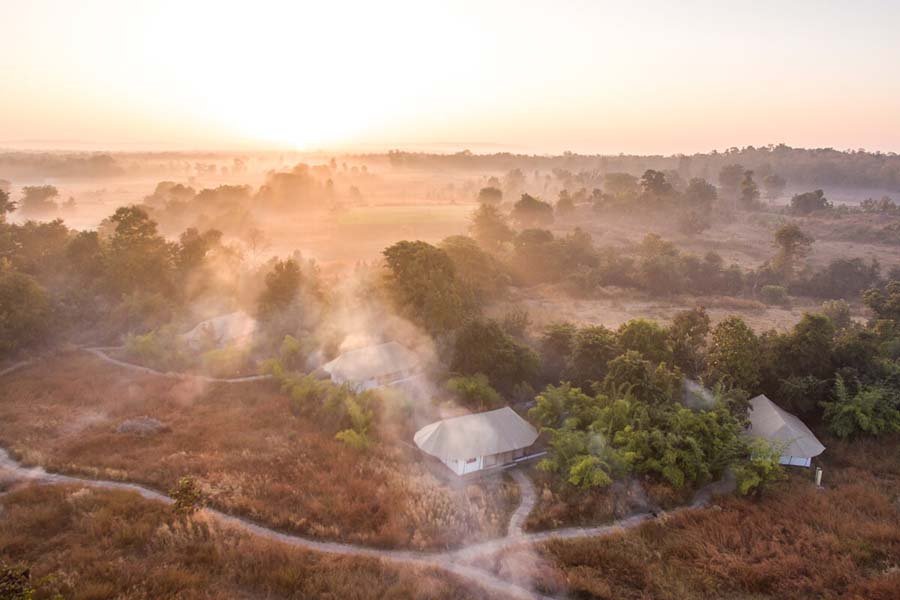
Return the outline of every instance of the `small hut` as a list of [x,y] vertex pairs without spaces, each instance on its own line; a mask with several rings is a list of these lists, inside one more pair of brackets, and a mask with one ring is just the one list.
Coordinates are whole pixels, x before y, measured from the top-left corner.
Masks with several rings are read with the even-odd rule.
[[194,350],[200,350],[246,344],[251,340],[257,329],[257,320],[243,311],[238,311],[209,319],[201,322],[181,337],[185,343]]
[[780,462],[784,465],[810,467],[812,458],[819,455],[825,450],[824,446],[801,420],[778,406],[764,395],[759,395],[751,400],[749,434],[764,439],[777,446],[783,448]]
[[537,430],[508,406],[497,410],[445,419],[425,426],[414,435],[414,442],[422,451],[439,459],[458,476],[506,465],[524,457],[526,449],[534,443],[538,436]]
[[339,384],[346,383],[358,391],[362,391],[384,386],[397,384],[414,376],[420,370],[420,360],[416,354],[401,344],[393,341],[346,352],[322,366],[322,370],[328,374],[333,382]]

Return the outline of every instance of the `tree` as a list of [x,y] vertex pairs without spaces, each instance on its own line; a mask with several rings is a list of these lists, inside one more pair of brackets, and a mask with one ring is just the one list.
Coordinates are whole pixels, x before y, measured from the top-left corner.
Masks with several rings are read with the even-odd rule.
[[749,170],[744,172],[740,185],[740,195],[739,199],[741,207],[746,210],[756,210],[760,208],[760,201],[759,203],[760,194],[757,185],[753,179],[753,171]]
[[494,205],[495,206],[501,204],[503,195],[503,193],[501,189],[494,187],[484,187],[480,189],[478,196],[478,202],[482,204]]
[[125,206],[117,209],[109,220],[116,228],[109,244],[110,250],[108,254],[109,266],[107,273],[111,288],[122,293],[129,293],[140,290],[170,294],[174,291],[172,277],[177,248],[157,233],[157,224],[152,220],[144,209],[137,206]]
[[275,261],[272,270],[265,276],[265,287],[258,300],[258,314],[262,319],[270,318],[279,312],[285,310],[296,298],[301,286],[302,276],[300,268],[296,261],[289,259],[282,261]]
[[639,352],[630,350],[608,362],[608,372],[602,383],[602,388],[612,395],[622,390],[626,390],[628,394],[640,402],[649,405],[657,405],[669,402],[680,396],[683,383],[683,378],[680,372],[669,370],[665,364],[654,365],[643,357]]
[[874,436],[892,432],[900,432],[900,400],[896,391],[883,386],[858,386],[858,392],[851,394],[842,377],[838,376],[835,384],[834,401],[823,403],[824,411],[823,417],[829,432],[843,439],[865,435]]
[[445,252],[452,262],[455,270],[456,277],[467,290],[467,293],[480,302],[495,299],[502,294],[509,280],[500,263],[477,244],[475,240],[467,236],[455,235],[444,239],[438,247]]
[[639,189],[638,178],[633,175],[626,173],[607,173],[603,179],[603,186],[605,192],[619,198],[625,198],[631,196],[636,195]]
[[575,210],[575,203],[568,191],[564,189],[565,190],[560,191],[559,196],[555,208],[555,212],[558,217],[564,218],[573,214]]
[[497,408],[503,405],[503,399],[491,385],[488,379],[484,374],[479,373],[474,375],[467,375],[452,377],[445,384],[446,389],[453,394],[462,405],[472,410],[483,411]]
[[45,290],[30,276],[15,271],[0,262],[0,356],[4,356],[41,339],[47,330],[50,313],[50,304]]
[[471,222],[470,229],[472,236],[482,247],[491,252],[495,252],[502,248],[504,244],[512,241],[515,237],[515,233],[495,206],[483,204],[475,211]]
[[877,318],[896,322],[900,322],[900,281],[892,279],[885,285],[884,290],[873,288],[866,291],[863,296],[863,300],[866,306],[874,313]]
[[561,379],[568,360],[574,346],[577,328],[569,322],[551,323],[545,327],[541,335],[539,345],[541,356],[541,361],[544,377],[551,381],[557,381]]
[[774,234],[774,243],[778,250],[772,262],[772,267],[782,278],[786,282],[790,282],[793,278],[797,263],[808,254],[814,240],[800,229],[795,223],[788,223],[779,227]]
[[770,173],[763,178],[763,185],[766,191],[766,195],[768,199],[773,200],[779,197],[785,190],[787,183],[785,179],[779,175],[774,173]]
[[475,308],[462,297],[462,287],[458,281],[452,259],[442,250],[423,241],[401,241],[383,250],[388,272],[386,281],[388,289],[397,305],[409,317],[432,333],[446,332],[459,326],[465,314]]
[[22,188],[23,196],[20,208],[23,215],[32,216],[40,216],[52,213],[56,211],[58,207],[54,200],[59,194],[57,188],[51,185],[44,185],[42,186],[26,186]]
[[721,381],[751,392],[755,391],[759,383],[760,376],[759,357],[760,351],[758,338],[749,326],[738,316],[729,316],[713,328],[708,356],[710,378],[715,381]]
[[651,194],[657,196],[667,196],[673,193],[672,185],[667,181],[664,173],[651,169],[647,169],[641,177],[640,184],[642,191],[647,194]]
[[511,216],[520,228],[533,228],[546,226],[552,224],[554,219],[553,214],[553,207],[549,204],[527,194],[522,194],[521,199],[515,203]]
[[825,196],[823,190],[817,188],[817,190],[794,195],[791,200],[791,211],[797,214],[806,215],[816,211],[832,208],[832,204]]
[[564,374],[571,381],[584,389],[589,389],[592,382],[601,382],[607,374],[607,363],[620,354],[621,350],[618,344],[615,333],[603,326],[593,326],[580,329],[574,336],[574,342]]
[[674,364],[689,376],[695,378],[701,375],[705,369],[705,357],[706,341],[710,328],[710,319],[704,308],[701,307],[680,312],[675,315],[668,332],[669,340],[671,345]]
[[492,321],[472,320],[464,325],[458,333],[454,346],[450,368],[452,372],[467,375],[485,374],[491,385],[504,394],[511,393],[515,387],[523,382],[532,382],[539,371],[539,358],[533,350],[515,341],[512,337],[505,333],[499,323]]
[[529,417],[545,428],[561,428],[567,421],[577,428],[586,429],[599,417],[602,404],[597,398],[584,393],[581,389],[568,383],[564,383],[558,386],[550,385],[540,394],[535,399],[535,406],[529,410]]
[[682,196],[685,206],[702,213],[705,213],[711,210],[717,198],[717,192],[715,187],[704,179],[700,178],[692,178],[689,182]]
[[7,214],[9,214],[16,210],[17,204],[10,199],[10,195],[6,190],[0,189],[0,224],[6,223]]
[[666,330],[654,322],[643,319],[633,319],[620,326],[617,333],[619,346],[625,351],[633,350],[642,354],[644,358],[655,364],[664,363],[672,364],[672,350]]
[[739,164],[729,164],[731,165],[726,165],[721,168],[718,176],[718,180],[721,187],[730,193],[736,192],[745,172],[744,168]]

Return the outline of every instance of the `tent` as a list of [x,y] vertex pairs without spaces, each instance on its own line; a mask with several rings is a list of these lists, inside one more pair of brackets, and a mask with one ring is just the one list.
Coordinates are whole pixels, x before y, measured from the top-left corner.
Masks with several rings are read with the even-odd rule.
[[439,459],[455,473],[461,475],[510,463],[524,456],[525,450],[535,442],[538,436],[537,430],[508,406],[497,410],[445,419],[425,426],[414,435],[414,442],[423,451]]
[[321,367],[334,382],[340,384],[347,383],[359,391],[397,383],[415,375],[419,368],[420,361],[416,354],[399,343],[392,341],[386,343],[362,348],[346,352]]
[[256,331],[257,321],[250,315],[242,311],[238,311],[202,321],[181,337],[192,348],[198,350],[222,347],[249,342]]
[[782,448],[781,464],[797,466],[810,467],[812,458],[819,455],[825,450],[824,446],[801,420],[778,406],[764,395],[759,395],[751,400],[750,419],[750,435],[764,439]]

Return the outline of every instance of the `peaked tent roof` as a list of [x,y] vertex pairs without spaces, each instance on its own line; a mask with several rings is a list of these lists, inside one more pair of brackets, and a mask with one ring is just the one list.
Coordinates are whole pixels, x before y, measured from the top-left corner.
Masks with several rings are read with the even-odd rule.
[[335,375],[345,380],[362,381],[398,372],[415,368],[419,363],[417,355],[399,343],[392,341],[386,343],[362,348],[346,352],[321,367],[331,375]]
[[750,431],[751,435],[763,438],[777,444],[785,444],[786,448],[782,452],[783,456],[810,458],[820,454],[826,449],[816,437],[800,419],[776,405],[764,395],[760,395],[751,400],[750,420],[751,424]]
[[464,460],[475,457],[497,454],[527,447],[534,443],[538,436],[537,430],[508,406],[497,410],[455,417],[429,424],[418,431],[414,437],[415,444],[424,452],[443,459]]

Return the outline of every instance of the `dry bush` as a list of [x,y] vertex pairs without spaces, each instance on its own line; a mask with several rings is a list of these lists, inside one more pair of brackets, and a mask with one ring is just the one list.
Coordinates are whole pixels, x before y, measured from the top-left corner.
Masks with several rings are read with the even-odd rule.
[[[898,598],[900,563],[900,441],[896,438],[850,444],[824,440],[829,449],[821,458],[825,471],[825,490],[816,490],[809,472],[796,470],[788,481],[759,500],[723,496],[714,507],[671,514],[633,530],[601,538],[551,542],[537,549],[540,557],[558,570],[538,583],[543,592],[558,593],[557,581],[567,581],[567,592],[576,597],[680,599],[687,598]],[[505,556],[494,557],[494,570],[499,570]]]
[[[190,476],[197,482],[210,505],[285,530],[311,536],[379,546],[433,548],[500,535],[515,502],[508,485],[483,481],[484,493],[476,503],[460,490],[443,485],[420,462],[420,454],[388,439],[361,454],[345,446],[308,419],[291,414],[288,399],[271,383],[207,384],[195,379],[166,378],[141,374],[110,366],[87,354],[68,354],[5,377],[0,393],[0,443],[25,462],[72,474],[142,483],[162,491],[172,489],[181,477]],[[170,432],[143,436],[115,433],[120,422],[140,416],[157,418],[171,428]]]
[[602,524],[624,517],[637,511],[648,510],[649,505],[643,488],[647,486],[636,479],[615,482],[612,486],[585,490],[562,482],[552,474],[534,470],[532,474],[538,495],[538,502],[526,521],[525,528],[529,531],[541,531],[573,526]]
[[27,486],[0,498],[0,561],[16,561],[30,566],[32,583],[37,589],[36,600],[53,597],[54,592],[76,600],[106,598],[138,599],[157,598],[380,598],[419,598],[435,600],[451,600],[483,597],[482,591],[470,589],[451,576],[433,570],[392,565],[377,560],[312,553],[254,537],[244,532],[221,526],[201,515],[191,520],[176,520],[168,507],[123,491],[100,491],[76,487]]

